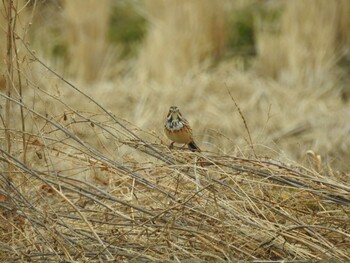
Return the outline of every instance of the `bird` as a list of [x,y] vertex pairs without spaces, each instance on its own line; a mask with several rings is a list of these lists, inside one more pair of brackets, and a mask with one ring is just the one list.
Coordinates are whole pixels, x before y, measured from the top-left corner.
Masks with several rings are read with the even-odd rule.
[[187,144],[190,150],[200,152],[201,150],[196,144],[193,139],[192,130],[188,121],[184,118],[180,112],[179,108],[176,106],[171,106],[169,110],[165,124],[165,128],[164,128],[166,136],[172,141],[172,142],[168,148],[172,148],[174,143]]

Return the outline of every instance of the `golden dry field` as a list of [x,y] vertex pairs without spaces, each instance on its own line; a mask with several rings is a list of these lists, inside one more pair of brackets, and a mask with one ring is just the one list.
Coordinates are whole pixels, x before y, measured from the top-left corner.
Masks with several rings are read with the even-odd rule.
[[[350,0],[216,0],[3,0],[0,4],[0,115],[1,119],[0,178],[0,262],[310,262],[342,262],[350,259]],[[193,152],[179,144],[169,149],[170,140],[163,133],[169,107],[176,104],[192,126],[194,140],[203,151]]]

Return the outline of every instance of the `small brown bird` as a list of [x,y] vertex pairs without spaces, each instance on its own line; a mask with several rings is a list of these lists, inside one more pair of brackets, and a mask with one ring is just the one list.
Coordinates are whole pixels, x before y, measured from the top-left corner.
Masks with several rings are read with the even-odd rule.
[[192,134],[192,130],[188,122],[185,118],[183,118],[177,106],[171,106],[168,113],[167,118],[165,125],[165,133],[170,140],[172,140],[172,142],[169,147],[172,148],[174,143],[178,143],[187,144],[189,148],[193,151],[201,151],[199,147],[194,142]]

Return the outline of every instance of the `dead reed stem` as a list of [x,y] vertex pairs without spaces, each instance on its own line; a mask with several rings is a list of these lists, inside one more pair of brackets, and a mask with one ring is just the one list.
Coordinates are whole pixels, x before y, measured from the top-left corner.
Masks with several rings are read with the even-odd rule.
[[[12,98],[12,91],[14,83],[13,78],[13,52],[14,30],[14,23],[13,6],[13,0],[7,0],[7,3],[3,2],[6,11],[7,27],[7,43],[6,64],[7,68],[6,81],[6,93],[8,97]],[[6,138],[7,152],[11,153],[11,126],[10,128],[12,116],[11,109],[11,101],[6,99],[5,106],[5,119],[4,123],[5,133]],[[8,171],[10,175],[11,168],[9,164]]]

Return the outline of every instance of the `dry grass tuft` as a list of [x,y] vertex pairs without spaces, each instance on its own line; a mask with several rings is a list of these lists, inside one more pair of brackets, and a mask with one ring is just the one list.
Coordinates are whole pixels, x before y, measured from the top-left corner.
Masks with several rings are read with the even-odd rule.
[[143,47],[140,53],[139,72],[141,79],[150,79],[159,81],[164,83],[173,81],[186,75],[188,71],[197,71],[201,64],[212,59],[213,56],[220,57],[222,54],[225,42],[225,21],[229,4],[227,0],[214,1],[206,0],[200,0],[188,1],[184,0],[176,1],[153,0],[144,2],[146,15],[149,21],[149,31]]
[[[93,82],[101,79],[104,73],[103,70],[111,66],[109,63],[109,56],[111,55],[108,51],[108,46],[106,42],[107,36],[109,17],[109,11],[110,5],[109,0],[93,1],[95,0],[85,0],[69,1],[64,1],[64,4],[62,18],[64,25],[62,30],[66,45],[68,49],[70,72],[76,76],[80,80],[87,82]],[[76,15],[79,11],[80,15]]]
[[328,89],[333,87],[328,84],[335,83],[339,76],[336,66],[339,61],[342,57],[348,46],[348,40],[349,34],[344,25],[349,22],[348,16],[345,11],[349,9],[349,2],[340,0],[330,2],[325,0],[319,1],[292,1],[283,3],[282,6],[284,12],[279,25],[273,19],[274,24],[270,23],[260,23],[257,40],[257,49],[260,57],[259,66],[260,73],[279,79],[283,83],[289,86],[294,87],[300,85],[312,88],[323,88]]

